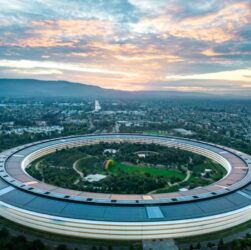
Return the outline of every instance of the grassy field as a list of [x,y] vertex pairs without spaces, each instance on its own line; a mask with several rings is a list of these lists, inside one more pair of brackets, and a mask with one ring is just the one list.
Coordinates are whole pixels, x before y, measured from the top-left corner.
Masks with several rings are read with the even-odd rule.
[[185,174],[182,173],[176,170],[170,169],[158,168],[154,167],[150,167],[138,166],[128,165],[124,163],[117,162],[116,161],[115,166],[110,167],[108,171],[111,173],[117,175],[122,173],[120,172],[129,173],[127,174],[143,175],[148,174],[155,177],[176,177],[182,180],[185,178]]
[[77,166],[78,170],[80,170],[85,176],[91,174],[95,174],[100,173],[104,174],[105,173],[102,169],[102,161],[100,161],[97,157],[93,156],[86,156],[83,158],[78,160],[77,162]]
[[[192,154],[192,153],[180,151],[173,149],[166,152],[166,148],[154,145],[142,148],[142,145],[113,145],[116,149],[119,148],[117,155],[107,155],[103,153],[104,149],[111,145],[104,145],[100,144],[92,147],[73,149],[66,149],[39,159],[39,170],[36,166],[36,161],[26,170],[33,176],[50,184],[66,188],[83,191],[93,192],[116,193],[125,193],[130,194],[135,193],[139,194],[152,193],[174,192],[182,188],[192,189],[198,186],[205,186],[222,177],[225,173],[221,166],[215,163]],[[102,174],[107,176],[98,182],[90,182],[83,178],[92,174]],[[145,160],[137,159],[136,152],[158,152],[158,156],[149,154]],[[115,160],[114,165],[109,167],[108,170],[103,170],[102,166],[104,161],[109,158]],[[211,173],[204,177],[200,176],[206,168],[211,169]],[[184,180],[189,172],[192,173],[184,183]],[[78,171],[82,172],[81,175]]]
[[81,159],[78,163],[78,169],[86,173],[87,172],[98,173],[107,175],[113,175],[118,176],[124,173],[137,176],[143,176],[147,174],[152,176],[155,177],[163,177],[163,178],[167,177],[169,178],[174,177],[178,178],[182,181],[185,177],[185,174],[177,170],[152,167],[131,165],[124,163],[117,162],[107,170],[103,170],[102,167],[102,162],[97,159],[96,157],[88,157]]
[[78,167],[87,167],[91,169],[98,169],[102,170],[102,163],[97,157],[87,156],[83,158],[78,161]]

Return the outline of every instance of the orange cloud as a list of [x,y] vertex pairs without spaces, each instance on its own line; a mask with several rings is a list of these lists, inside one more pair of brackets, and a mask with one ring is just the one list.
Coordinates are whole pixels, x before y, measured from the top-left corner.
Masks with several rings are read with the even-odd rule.
[[[119,75],[111,74],[101,74],[97,72],[93,73],[92,72],[81,74],[77,80],[83,82],[89,82],[95,84],[100,84],[102,81],[102,86],[111,87],[116,87],[116,83],[127,89],[131,86],[141,85],[142,82],[150,82],[165,79],[165,75],[167,63],[175,63],[183,61],[184,59],[174,54],[174,51],[170,52],[166,46],[153,44],[149,43],[144,45],[129,43],[117,44],[99,40],[101,41],[91,41],[78,49],[84,49],[84,52],[71,52],[65,55],[71,60],[81,61],[82,59],[88,62],[89,67],[95,67],[103,68],[109,71],[123,72],[124,73]],[[76,73],[71,76],[75,78]]]
[[53,47],[62,47],[64,46],[73,47],[75,43],[75,41],[70,41],[64,42],[60,40],[62,39],[56,38],[45,37],[41,36],[42,37],[33,37],[25,39],[19,39],[19,42],[15,45],[22,47],[33,47],[31,48],[38,47],[46,47],[44,48]]
[[60,47],[64,46],[73,47],[77,45],[79,41],[85,37],[94,37],[99,36],[103,38],[112,34],[113,26],[110,21],[92,20],[49,20],[45,21],[33,21],[30,28],[25,32],[26,36],[25,38],[20,38],[16,41],[10,42],[6,42],[3,44],[9,46],[32,47]]
[[[224,52],[219,53],[214,51],[212,48],[208,48],[208,49],[202,51],[201,54],[209,57],[221,56],[228,55],[250,55],[251,53],[251,52],[240,52],[236,51]],[[224,58],[219,59],[218,57],[217,60],[218,61],[223,59]]]
[[114,58],[122,62],[127,63],[125,62],[131,63],[136,62],[157,61],[174,62],[183,61],[182,58],[171,53],[168,50],[165,46],[158,46],[150,43],[142,47],[142,46],[135,44],[125,43],[127,44],[114,44],[98,41],[100,42],[91,42],[84,47],[89,49],[93,53],[73,53],[76,55],[85,57],[89,55],[89,54],[99,56],[103,55],[105,59],[110,58]]
[[250,22],[251,14],[250,8],[249,7],[247,3],[241,2],[243,3],[234,3],[230,5],[229,5],[215,13],[211,13],[207,15],[195,17],[190,17],[183,20],[184,24],[188,25],[197,26],[212,25],[216,23],[220,23],[225,24],[229,27],[227,28],[232,28],[234,23],[235,24],[245,24]]
[[146,61],[159,60],[163,60],[167,62],[178,62],[183,61],[183,59],[177,56],[171,55],[161,55],[155,54],[157,55],[145,54],[141,54],[137,56],[126,56],[120,55],[114,56],[118,59],[122,61],[129,62],[137,62]]
[[166,16],[154,18],[147,18],[143,20],[135,26],[135,32],[153,32],[161,34],[165,38],[172,36],[184,38],[192,38],[198,40],[220,42],[224,42],[234,38],[234,35],[226,32],[224,28],[211,25],[210,27],[203,27],[203,25],[192,26],[185,23],[185,21],[179,22],[173,22],[170,18]]
[[220,43],[236,38],[235,29],[241,25],[251,23],[251,12],[249,6],[245,3],[235,3],[226,7],[215,13],[197,17],[191,17],[179,20],[175,20],[170,14],[167,14],[156,17],[151,17],[143,18],[141,21],[134,25],[132,25],[132,29],[136,32],[141,33],[156,33],[161,35],[164,37],[173,36],[185,38],[192,38],[197,40],[208,41],[212,41],[218,43]]
[[213,50],[214,49],[208,48],[210,49],[207,49],[201,52],[202,55],[209,56],[209,57],[212,56],[216,56],[221,55]]
[[77,20],[56,20],[40,21],[36,21],[32,22],[32,26],[33,26],[35,30],[31,32],[38,34],[42,36],[52,37],[56,36],[63,37],[71,37],[94,36],[103,36],[108,35],[112,33],[113,27],[112,23],[108,21],[94,20],[83,20],[81,19]]
[[198,40],[208,41],[212,41],[218,43],[224,42],[230,40],[234,38],[234,35],[228,33],[224,31],[224,29],[217,27],[211,27],[213,28],[209,28],[203,29],[205,28],[191,29],[184,30],[182,31],[176,30],[176,31],[172,33],[176,35],[175,36],[187,38],[186,37],[192,38]]

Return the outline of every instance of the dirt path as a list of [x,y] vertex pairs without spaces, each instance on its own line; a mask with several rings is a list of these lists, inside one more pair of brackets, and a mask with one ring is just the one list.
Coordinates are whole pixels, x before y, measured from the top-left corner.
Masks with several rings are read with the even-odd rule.
[[40,171],[39,166],[39,165],[41,161],[42,160],[38,161],[35,165],[35,169],[38,171]]
[[40,164],[42,160],[38,161],[35,165],[35,169],[40,173],[42,177],[42,181],[44,182],[44,179],[43,172],[39,167]]
[[190,179],[191,173],[189,170],[187,170],[185,179],[179,182],[173,183],[174,184],[168,183],[170,187],[171,186],[175,186],[185,182],[188,181],[189,177]]
[[84,175],[81,171],[77,169],[77,165],[80,160],[84,159],[85,158],[80,158],[82,159],[79,159],[73,163],[73,168],[76,173],[81,177],[75,181],[74,184],[77,184],[81,181],[79,180],[84,180]]
[[182,183],[188,181],[188,179],[189,179],[191,175],[191,171],[187,170],[187,175],[185,179],[184,180],[179,183]]

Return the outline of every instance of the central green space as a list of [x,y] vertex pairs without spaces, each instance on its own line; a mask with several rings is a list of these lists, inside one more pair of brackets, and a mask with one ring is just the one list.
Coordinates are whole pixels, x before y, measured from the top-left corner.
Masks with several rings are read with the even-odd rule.
[[124,163],[121,163],[115,162],[115,166],[110,166],[112,167],[108,170],[113,174],[119,174],[122,172],[130,174],[141,175],[150,175],[156,177],[176,177],[180,179],[184,179],[185,178],[185,174],[176,170],[159,168],[152,167],[136,166],[132,165],[128,165]]
[[123,173],[127,174],[131,174],[139,176],[150,175],[148,176],[161,177],[176,177],[180,179],[180,180],[184,179],[186,175],[178,170],[162,168],[151,167],[134,165],[129,165],[128,163],[124,163],[118,162],[113,160],[113,164],[106,170],[102,169],[102,165],[103,163],[99,161],[96,157],[89,157],[91,156],[84,158],[79,160],[77,163],[78,168],[82,171],[86,171],[90,168],[92,173],[100,173],[104,174],[115,175],[117,176],[122,174]]
[[[48,155],[33,162],[27,167],[27,172],[34,177],[47,183],[66,188],[83,191],[106,193],[129,194],[141,194],[171,192],[175,191],[191,189],[200,186],[207,185],[216,181],[223,177],[225,173],[225,169],[217,163],[199,155],[179,149],[166,147],[154,144],[125,143],[102,143],[69,149],[64,149]],[[103,168],[108,163],[106,169]]]

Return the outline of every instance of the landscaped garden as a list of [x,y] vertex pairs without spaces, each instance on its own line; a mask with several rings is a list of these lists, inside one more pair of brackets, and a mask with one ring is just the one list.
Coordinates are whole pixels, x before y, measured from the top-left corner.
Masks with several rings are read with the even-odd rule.
[[103,143],[75,148],[61,150],[36,160],[28,166],[27,172],[36,178],[47,183],[67,188],[83,191],[107,193],[134,194],[160,193],[191,189],[196,187],[210,184],[222,178],[225,173],[225,169],[217,163],[211,160],[199,155],[179,149],[166,147],[154,144],[126,143]]

